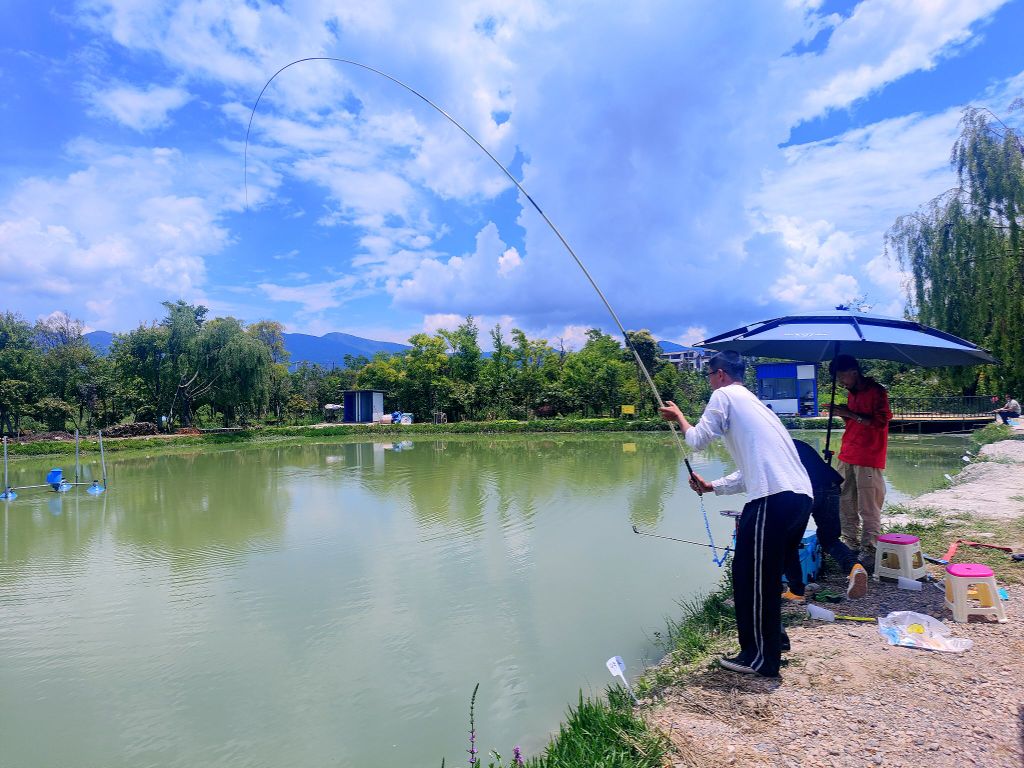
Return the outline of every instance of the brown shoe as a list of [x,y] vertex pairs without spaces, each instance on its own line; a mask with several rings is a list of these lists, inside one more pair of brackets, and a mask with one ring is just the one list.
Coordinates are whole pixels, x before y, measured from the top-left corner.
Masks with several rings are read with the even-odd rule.
[[854,565],[849,574],[848,581],[847,596],[851,599],[858,599],[866,596],[868,576],[864,567],[859,563]]

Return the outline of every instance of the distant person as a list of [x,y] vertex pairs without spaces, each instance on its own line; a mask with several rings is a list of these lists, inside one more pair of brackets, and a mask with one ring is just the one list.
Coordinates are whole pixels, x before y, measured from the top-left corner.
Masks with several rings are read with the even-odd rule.
[[[823,551],[836,561],[843,573],[848,574],[847,596],[853,599],[863,597],[867,591],[867,575],[865,569],[858,564],[856,554],[840,540],[841,529],[840,516],[840,493],[843,477],[838,471],[827,464],[813,447],[800,440],[793,440],[799,457],[810,479],[814,496],[811,515],[816,525],[817,540]],[[799,546],[788,554],[785,568],[788,590],[782,595],[785,600],[804,600],[806,586],[800,564]]]
[[1004,424],[1009,424],[1010,418],[1020,418],[1021,414],[1021,407],[1018,401],[1008,394],[1005,394],[1006,402],[1003,406],[992,411],[999,416]]
[[873,379],[862,375],[859,363],[853,356],[840,354],[832,362],[829,369],[839,384],[848,390],[848,405],[834,407],[834,413],[846,421],[836,469],[844,478],[840,500],[840,516],[843,541],[852,549],[858,552],[860,564],[873,570],[877,538],[881,529],[881,511],[885,496],[884,469],[886,465],[888,426],[892,417],[887,391]]
[[695,473],[690,480],[690,487],[699,494],[713,492],[719,495],[746,492],[749,496],[738,522],[732,574],[740,653],[734,658],[722,658],[719,665],[734,672],[774,677],[778,675],[782,649],[780,585],[786,554],[800,544],[809,516],[813,495],[811,483],[789,435],[776,414],[743,386],[745,364],[737,353],[725,352],[714,355],[707,366],[712,395],[697,425],[691,425],[673,401],[658,410],[663,419],[678,423],[690,448],[701,449],[720,437],[738,468],[733,474],[708,482]]

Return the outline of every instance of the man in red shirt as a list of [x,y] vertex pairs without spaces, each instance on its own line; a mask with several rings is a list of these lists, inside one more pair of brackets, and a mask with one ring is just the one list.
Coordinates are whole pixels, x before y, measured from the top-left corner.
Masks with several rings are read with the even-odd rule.
[[892,417],[887,391],[873,379],[862,375],[858,361],[850,355],[838,355],[831,363],[830,368],[837,382],[849,391],[847,406],[835,406],[834,413],[846,421],[836,469],[844,478],[840,500],[840,514],[843,539],[850,548],[859,551],[860,562],[870,568],[874,565],[876,542],[881,526],[881,511],[885,495],[885,486],[882,471],[885,467],[889,421]]

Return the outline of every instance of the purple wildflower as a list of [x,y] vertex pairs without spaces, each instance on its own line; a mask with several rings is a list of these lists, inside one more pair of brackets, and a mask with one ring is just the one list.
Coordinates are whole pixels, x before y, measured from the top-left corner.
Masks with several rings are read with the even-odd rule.
[[478,751],[475,745],[475,725],[474,718],[475,700],[479,686],[477,682],[471,697],[470,716],[470,723],[471,727],[470,734],[470,749],[468,750],[469,756],[469,765],[471,768],[477,764],[476,755]]
[[518,766],[523,766],[524,764],[520,748],[519,746],[515,746],[513,753],[513,765]]

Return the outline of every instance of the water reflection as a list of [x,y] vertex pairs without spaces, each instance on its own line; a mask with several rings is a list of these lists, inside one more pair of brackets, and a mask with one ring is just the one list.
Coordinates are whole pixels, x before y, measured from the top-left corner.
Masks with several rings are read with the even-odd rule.
[[[944,486],[944,474],[957,471],[963,464],[961,458],[970,441],[968,437],[963,435],[890,435],[887,456],[887,464],[884,474],[887,485],[886,503],[894,504]],[[825,432],[793,432],[796,438],[804,440],[820,451],[825,445]],[[833,449],[838,454],[838,436],[834,434],[832,438]]]

